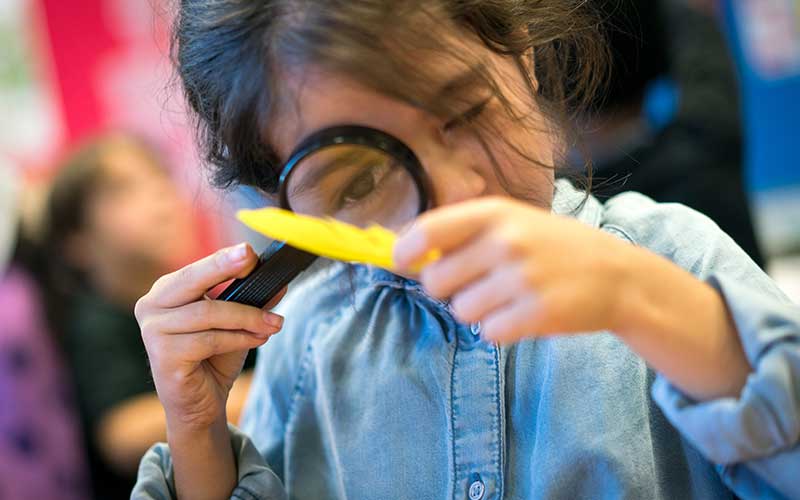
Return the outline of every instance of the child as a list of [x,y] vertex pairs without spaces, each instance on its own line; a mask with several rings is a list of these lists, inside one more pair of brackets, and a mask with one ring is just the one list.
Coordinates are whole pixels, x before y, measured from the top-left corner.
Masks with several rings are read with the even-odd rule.
[[[167,435],[163,410],[154,391],[138,326],[132,312],[136,300],[149,289],[158,277],[191,261],[201,254],[201,238],[186,202],[153,148],[133,135],[108,134],[89,141],[68,157],[59,170],[53,182],[47,208],[44,237],[54,294],[51,307],[54,325],[63,335],[63,343],[73,373],[88,443],[96,498],[119,498],[130,493],[139,461],[146,450]],[[244,402],[248,381],[244,376],[229,401],[230,417],[235,420]]]
[[[281,305],[282,316],[237,304],[204,300],[204,291],[252,269],[256,259],[250,247],[234,246],[159,279],[135,307],[158,393],[166,411],[169,447],[158,445],[143,460],[133,498],[584,498],[666,498],[799,497],[794,473],[800,469],[798,379],[800,371],[800,314],[743,252],[708,219],[682,206],[657,204],[638,194],[623,194],[603,204],[553,177],[569,144],[569,111],[593,96],[605,58],[584,1],[379,1],[319,2],[224,0],[182,1],[176,26],[177,62],[189,102],[197,113],[208,156],[222,185],[245,183],[275,195],[281,163],[305,137],[328,126],[352,124],[377,128],[401,139],[418,155],[433,188],[436,204],[399,239],[395,257],[402,273],[432,248],[443,255],[412,280],[375,268],[334,264],[315,271]],[[248,349],[265,343],[283,326],[283,333],[261,350],[242,432],[226,425],[224,400]],[[354,280],[353,297],[342,296],[341,281]],[[569,59],[580,61],[576,73],[564,73]]]

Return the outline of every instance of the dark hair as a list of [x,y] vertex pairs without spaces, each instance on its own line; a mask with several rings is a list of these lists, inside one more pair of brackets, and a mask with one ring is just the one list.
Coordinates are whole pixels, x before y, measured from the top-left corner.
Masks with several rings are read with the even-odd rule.
[[[551,132],[554,127],[569,146],[575,139],[572,118],[590,102],[604,82],[608,56],[597,19],[587,0],[361,0],[355,1],[333,0],[181,0],[173,30],[172,54],[187,100],[196,116],[199,143],[212,169],[212,181],[222,188],[244,183],[275,193],[280,165],[276,153],[264,139],[264,130],[281,92],[277,72],[310,64],[352,76],[377,91],[444,115],[442,107],[455,108],[458,104],[425,100],[436,79],[418,68],[414,56],[421,51],[443,54],[466,63],[465,57],[444,40],[442,23],[460,28],[462,33],[476,35],[492,52],[513,57],[537,105],[544,113]],[[512,111],[488,71],[479,75],[512,115]],[[537,89],[527,68],[532,54]],[[524,114],[511,116],[517,121],[531,125]]]

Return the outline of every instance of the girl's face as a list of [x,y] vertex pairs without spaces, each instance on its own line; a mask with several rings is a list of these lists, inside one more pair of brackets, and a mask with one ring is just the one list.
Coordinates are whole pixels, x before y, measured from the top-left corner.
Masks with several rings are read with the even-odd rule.
[[[498,169],[510,188],[524,190],[527,198],[544,207],[549,207],[553,193],[553,170],[531,163],[530,157],[545,165],[553,165],[557,143],[554,134],[549,133],[517,66],[510,58],[493,53],[477,41],[460,42],[473,57],[473,64],[483,64],[498,83],[500,90],[517,113],[538,124],[534,131],[510,117],[497,98],[488,91],[471,90],[468,95],[459,96],[464,108],[452,116],[443,119],[410,104],[381,94],[361,84],[354,78],[313,67],[283,73],[282,86],[284,99],[279,103],[265,134],[266,141],[273,146],[282,161],[286,161],[291,152],[307,135],[326,127],[345,124],[362,125],[382,130],[400,139],[414,151],[431,179],[437,204],[444,205],[486,195],[512,195],[500,180]],[[468,68],[464,63],[430,60],[420,63],[434,66],[440,76],[442,93],[459,92]],[[482,136],[481,140],[468,130],[465,122],[489,120],[493,130],[502,131],[503,137]]]
[[189,206],[182,198],[170,178],[144,154],[132,146],[121,144],[110,149],[104,161],[104,168],[99,185],[88,206],[87,226],[83,240],[84,248],[96,265],[117,266],[140,269],[144,266],[162,272],[189,257],[196,251],[197,240]]

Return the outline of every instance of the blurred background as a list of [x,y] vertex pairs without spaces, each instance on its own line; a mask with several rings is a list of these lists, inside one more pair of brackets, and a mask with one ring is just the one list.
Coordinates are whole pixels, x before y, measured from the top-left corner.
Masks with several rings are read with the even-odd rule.
[[[163,414],[154,393],[132,307],[158,276],[243,236],[231,216],[231,205],[252,202],[252,193],[242,190],[233,201],[207,189],[191,130],[169,62],[169,3],[156,0],[0,0],[0,379],[0,499],[53,498],[127,498],[141,453],[164,436]],[[615,63],[608,95],[585,117],[586,147],[595,164],[595,194],[602,199],[631,188],[659,200],[685,203],[713,217],[794,299],[800,303],[800,170],[795,151],[800,138],[800,0],[593,0],[604,17]],[[247,391],[246,373],[232,398],[229,414],[234,422]]]

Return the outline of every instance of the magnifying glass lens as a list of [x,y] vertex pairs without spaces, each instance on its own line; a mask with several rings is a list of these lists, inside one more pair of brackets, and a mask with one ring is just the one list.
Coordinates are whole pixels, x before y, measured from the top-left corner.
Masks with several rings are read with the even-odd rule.
[[[321,130],[306,139],[290,157],[281,175],[281,207],[297,213],[319,217],[329,217],[363,228],[376,224],[395,231],[403,230],[431,201],[430,188],[418,159],[409,148],[397,139],[381,131],[365,127],[346,125]],[[258,266],[246,277],[235,281],[217,298],[262,307],[315,260],[316,256],[280,242],[274,242],[260,257]]]
[[361,227],[377,224],[398,232],[418,215],[421,194],[409,170],[394,157],[379,149],[363,145],[337,144],[320,149],[306,157],[297,164],[287,181],[286,192],[289,208],[298,213],[320,217],[329,217]]

